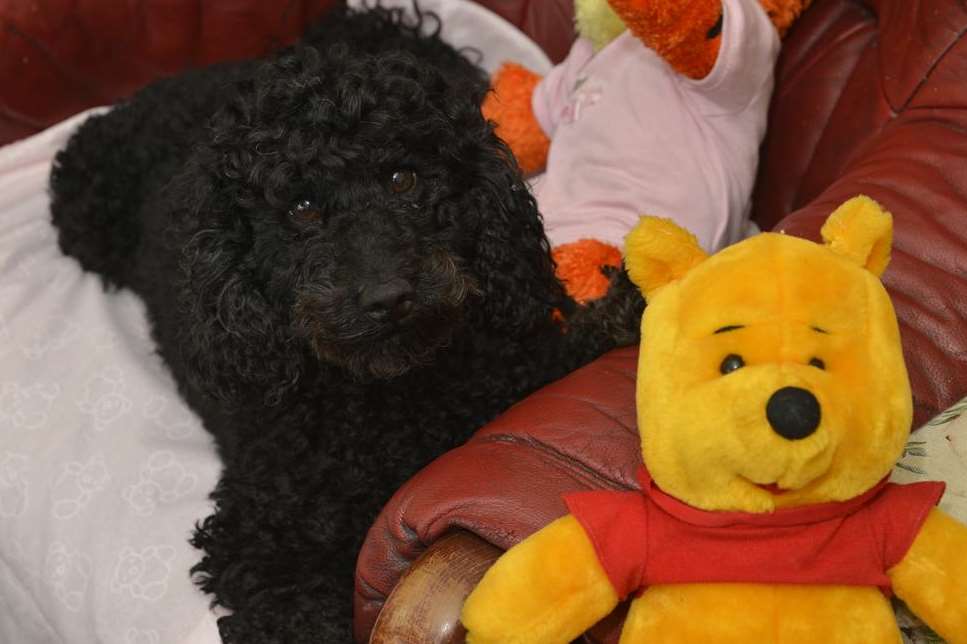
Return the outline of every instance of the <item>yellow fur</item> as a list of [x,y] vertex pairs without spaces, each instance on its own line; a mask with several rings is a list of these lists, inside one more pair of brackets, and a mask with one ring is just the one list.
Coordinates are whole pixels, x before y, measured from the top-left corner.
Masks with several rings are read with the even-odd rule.
[[637,226],[626,236],[624,253],[627,272],[632,280],[648,298],[661,287],[681,277],[695,266],[705,260],[707,255],[700,247],[696,237],[691,233],[679,227],[670,220],[657,217],[646,216],[641,218]]
[[914,543],[902,561],[888,572],[896,594],[922,619],[951,644],[967,644],[967,527],[938,509],[933,509]]
[[[626,240],[625,258],[631,278],[647,296],[637,383],[638,424],[644,461],[658,488],[689,505],[709,511],[771,512],[779,508],[847,500],[863,494],[889,473],[905,445],[912,419],[911,393],[893,307],[879,277],[888,264],[893,219],[871,199],[857,196],[833,212],[822,229],[824,245],[781,234],[761,233],[708,258],[691,234],[666,220],[645,216]],[[779,643],[826,642],[899,643],[901,639],[889,602],[875,587],[711,584],[652,585],[633,602],[622,633],[621,643],[762,642]],[[568,642],[606,614],[618,601],[586,535],[574,517],[566,516],[504,554],[467,601],[464,618],[473,642]],[[967,644],[967,528],[934,509],[904,559],[888,572],[898,595],[931,626],[953,643]],[[822,411],[818,427],[809,435],[787,440],[772,429],[764,411],[771,394],[790,385],[813,393]],[[724,375],[720,370],[724,356],[741,356],[745,365]],[[786,491],[777,495],[762,487],[773,483]]]
[[576,520],[566,515],[532,535],[506,553],[486,574],[464,606],[462,620],[469,632],[467,641],[471,644],[517,644],[570,641],[612,611],[618,602],[618,598],[596,556],[592,545]]
[[868,197],[860,196],[849,201],[832,213],[821,229],[822,237],[832,250],[847,257],[857,264],[866,268],[878,277],[885,271],[890,259],[890,249],[892,242],[892,219],[889,213],[881,209],[877,203]]
[[707,642],[718,644],[744,644],[757,643],[780,644],[832,643],[853,644],[899,644],[901,640],[890,604],[877,589],[840,586],[815,587],[805,586],[775,586],[755,584],[682,584],[651,587],[633,603],[622,632],[621,644],[633,644],[641,642],[661,642],[665,644],[688,644]]

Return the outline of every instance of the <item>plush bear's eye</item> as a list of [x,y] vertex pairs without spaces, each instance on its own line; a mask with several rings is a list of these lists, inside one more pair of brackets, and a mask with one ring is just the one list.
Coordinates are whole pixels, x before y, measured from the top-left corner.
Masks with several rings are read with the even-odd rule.
[[745,366],[745,363],[742,357],[736,354],[730,354],[725,357],[720,366],[720,371],[724,376]]
[[822,359],[814,357],[809,361],[809,365],[817,368],[823,370],[826,368],[825,362]]
[[292,218],[306,222],[317,221],[322,218],[322,211],[314,204],[308,200],[300,200],[290,209],[289,214]]
[[416,185],[417,176],[414,172],[407,170],[399,170],[392,173],[389,183],[390,190],[394,193],[401,194],[411,191]]

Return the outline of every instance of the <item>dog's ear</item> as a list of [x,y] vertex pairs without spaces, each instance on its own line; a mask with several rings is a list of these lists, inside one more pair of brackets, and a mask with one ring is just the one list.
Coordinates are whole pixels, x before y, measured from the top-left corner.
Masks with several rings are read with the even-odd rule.
[[491,133],[491,144],[477,161],[475,182],[478,187],[473,193],[473,212],[477,220],[477,243],[473,271],[482,288],[484,298],[482,314],[492,326],[511,333],[521,333],[552,320],[553,310],[567,308],[569,301],[562,286],[555,277],[555,268],[535,200],[524,182],[511,151]]
[[253,241],[247,222],[240,217],[218,212],[219,205],[211,185],[206,182],[204,170],[193,170],[191,195],[200,201],[189,210],[181,210],[176,218],[182,245],[180,297],[181,318],[189,321],[180,331],[178,351],[187,376],[197,388],[220,401],[234,405],[276,405],[299,380],[306,358],[296,351],[284,309],[276,306],[266,298],[245,259]]

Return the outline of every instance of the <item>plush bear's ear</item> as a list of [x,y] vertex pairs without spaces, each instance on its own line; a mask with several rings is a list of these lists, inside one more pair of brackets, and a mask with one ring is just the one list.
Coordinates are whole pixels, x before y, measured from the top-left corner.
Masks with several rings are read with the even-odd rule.
[[881,277],[889,262],[892,240],[892,216],[875,201],[865,196],[858,196],[847,201],[831,214],[821,229],[822,238],[830,249]]
[[707,258],[707,254],[702,250],[693,234],[677,225],[670,220],[651,216],[643,216],[635,227],[625,238],[625,264],[629,276],[647,298],[657,289],[684,276],[687,272]]

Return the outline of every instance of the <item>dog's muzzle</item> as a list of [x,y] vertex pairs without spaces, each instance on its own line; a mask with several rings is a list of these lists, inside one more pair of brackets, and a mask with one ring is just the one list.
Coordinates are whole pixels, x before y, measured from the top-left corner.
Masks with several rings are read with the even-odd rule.
[[320,360],[346,368],[360,379],[396,377],[415,367],[430,363],[441,348],[449,344],[456,329],[461,322],[468,298],[479,291],[475,282],[448,253],[439,251],[429,254],[412,277],[396,276],[383,281],[366,283],[361,286],[333,287],[323,282],[303,287],[300,291],[293,311],[296,328],[305,336]]

